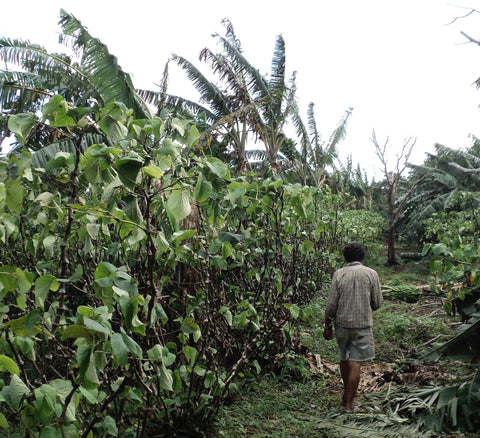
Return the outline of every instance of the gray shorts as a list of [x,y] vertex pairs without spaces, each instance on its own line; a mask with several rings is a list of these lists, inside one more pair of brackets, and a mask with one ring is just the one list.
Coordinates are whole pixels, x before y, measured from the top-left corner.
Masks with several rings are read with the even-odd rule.
[[346,328],[338,326],[335,326],[335,334],[339,348],[339,356],[341,361],[349,360],[362,362],[374,358],[375,352],[372,329],[370,328]]

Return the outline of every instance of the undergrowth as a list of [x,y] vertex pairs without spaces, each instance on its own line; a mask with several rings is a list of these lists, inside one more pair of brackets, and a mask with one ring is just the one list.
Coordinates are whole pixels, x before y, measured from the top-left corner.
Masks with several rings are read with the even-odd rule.
[[259,438],[276,437],[289,437],[310,438],[321,413],[325,405],[329,405],[333,397],[326,388],[326,384],[321,376],[313,377],[308,382],[289,381],[269,375],[245,388],[240,399],[230,406],[222,408],[218,424],[219,428],[218,437],[238,438],[251,437]]
[[[252,381],[232,404],[223,406],[218,417],[217,437],[285,438],[290,437],[403,437],[472,437],[476,435],[458,432],[443,435],[433,434],[425,424],[425,419],[410,417],[403,411],[401,416],[398,411],[401,401],[406,399],[420,387],[446,381],[470,373],[472,368],[462,363],[444,362],[422,366],[416,359],[416,354],[430,344],[433,339],[441,339],[453,334],[456,322],[445,314],[439,297],[419,288],[418,302],[410,303],[391,297],[385,297],[384,304],[374,315],[374,333],[376,348],[376,358],[370,366],[371,372],[362,375],[362,380],[372,379],[372,387],[359,391],[358,400],[361,407],[361,413],[348,415],[342,412],[339,403],[342,389],[338,369],[333,373],[319,371],[300,358],[296,352],[286,352],[279,360],[277,370]],[[301,346],[310,352],[310,356],[335,366],[338,360],[338,349],[335,341],[323,340],[323,316],[328,290],[324,289],[317,294],[310,306],[313,311],[307,320],[299,321],[296,328]],[[418,264],[398,266],[387,272],[379,262],[378,268],[383,284],[405,284],[418,285],[425,284],[428,272],[425,267]]]

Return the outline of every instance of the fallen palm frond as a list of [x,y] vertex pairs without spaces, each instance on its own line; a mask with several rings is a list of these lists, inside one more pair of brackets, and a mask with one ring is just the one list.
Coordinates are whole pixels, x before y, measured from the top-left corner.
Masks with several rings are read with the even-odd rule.
[[410,418],[403,415],[395,409],[392,409],[398,401],[404,400],[406,388],[399,387],[395,385],[390,384],[383,387],[382,391],[369,393],[364,396],[364,405],[368,404],[369,408],[363,408],[363,412],[348,413],[340,412],[332,412],[328,414],[322,419],[317,422],[317,430],[322,432],[322,436],[331,437],[342,437],[346,438],[355,437],[389,438],[400,437],[415,437],[420,438],[432,436],[432,432],[425,427],[425,423],[417,418]]
[[[479,429],[480,425],[480,366],[473,377],[469,376],[466,381],[450,386],[439,386],[425,390],[420,390],[413,394],[397,407],[399,411],[408,412],[412,415],[420,415],[424,417],[427,425],[434,431],[442,431],[444,426],[467,429],[471,431]],[[453,359],[469,361],[477,359],[480,354],[480,314],[477,307],[472,305],[467,323],[460,326],[456,335],[448,341],[440,345],[434,345],[426,350],[421,355],[422,360],[438,360],[445,357]]]
[[[360,411],[351,414],[335,410],[330,412],[321,419],[314,422],[316,430],[326,437],[369,437],[382,438],[405,437],[432,437],[432,432],[425,416],[415,417],[404,402],[412,395],[412,384],[419,385],[425,385],[435,377],[439,379],[440,373],[437,365],[426,365],[412,364],[401,373],[395,371],[391,364],[373,364],[363,368],[360,384],[358,390],[360,397]],[[310,367],[312,371],[331,376],[338,373],[338,366],[321,358],[317,353],[310,358]]]
[[317,430],[323,432],[322,436],[350,438],[351,437],[391,438],[404,437],[415,437],[419,438],[432,436],[431,431],[421,432],[419,423],[410,423],[410,421],[395,414],[388,415],[375,413],[369,414],[361,414],[349,415],[335,414],[327,417],[319,421],[317,425]]
[[413,416],[422,416],[426,425],[436,432],[443,430],[444,425],[455,428],[459,427],[467,429],[471,431],[478,430],[480,423],[479,411],[480,405],[479,401],[480,381],[480,367],[471,381],[471,375],[466,381],[456,385],[419,390],[397,406],[398,412],[407,412]]

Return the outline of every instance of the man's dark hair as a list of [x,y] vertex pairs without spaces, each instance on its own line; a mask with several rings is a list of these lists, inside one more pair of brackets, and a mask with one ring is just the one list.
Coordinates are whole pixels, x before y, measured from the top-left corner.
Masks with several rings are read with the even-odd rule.
[[361,261],[365,258],[366,252],[363,246],[359,243],[354,242],[346,245],[343,250],[343,255],[347,263],[349,263],[357,261]]

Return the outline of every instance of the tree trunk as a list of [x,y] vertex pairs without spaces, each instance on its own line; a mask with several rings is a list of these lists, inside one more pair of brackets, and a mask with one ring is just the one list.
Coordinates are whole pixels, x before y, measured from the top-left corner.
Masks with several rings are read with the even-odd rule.
[[387,233],[387,246],[388,250],[387,253],[387,264],[388,266],[392,266],[397,264],[395,252],[395,229],[394,222],[390,220],[392,219],[389,217]]
[[240,175],[246,172],[247,166],[246,156],[245,149],[241,149],[243,150],[238,150],[237,163],[237,174]]
[[387,255],[387,265],[392,266],[397,264],[395,253],[395,210],[396,188],[396,184],[392,183],[389,187],[388,196],[388,216],[387,239],[387,246],[388,250]]
[[[397,155],[395,170],[389,171],[387,165],[387,158],[386,156],[388,144],[388,137],[382,147],[378,144],[374,130],[372,140],[375,146],[375,151],[383,166],[385,178],[388,185],[388,197],[387,201],[388,215],[387,244],[388,250],[387,265],[390,266],[398,264],[395,255],[395,223],[399,213],[403,207],[408,197],[414,189],[425,177],[419,178],[410,188],[402,201],[398,203],[397,208],[395,210],[396,196],[396,192],[400,179],[401,175],[408,165],[408,161],[417,139],[412,142],[412,137],[405,140],[400,154]],[[400,163],[404,160],[404,164]]]

